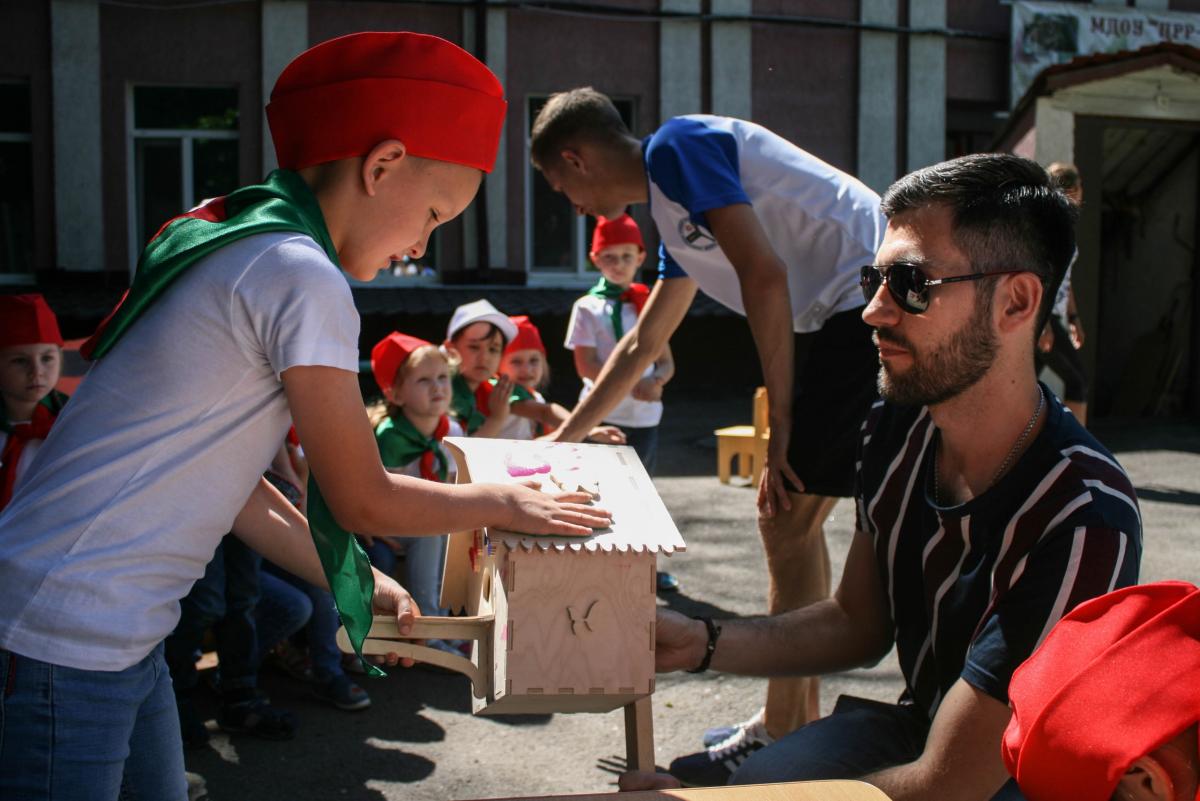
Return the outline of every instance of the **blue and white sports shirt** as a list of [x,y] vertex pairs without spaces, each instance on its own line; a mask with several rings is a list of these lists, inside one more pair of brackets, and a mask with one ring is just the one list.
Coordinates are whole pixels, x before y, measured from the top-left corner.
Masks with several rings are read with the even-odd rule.
[[704,114],[672,118],[643,143],[649,185],[650,209],[660,235],[660,278],[692,277],[704,292],[737,313],[746,314],[736,273],[709,230],[706,211],[743,202],[752,206],[777,255],[787,264],[795,332],[818,331],[830,315],[865,305],[858,284],[858,268],[873,261],[887,223],[879,210],[879,197],[862,183],[755,123]]

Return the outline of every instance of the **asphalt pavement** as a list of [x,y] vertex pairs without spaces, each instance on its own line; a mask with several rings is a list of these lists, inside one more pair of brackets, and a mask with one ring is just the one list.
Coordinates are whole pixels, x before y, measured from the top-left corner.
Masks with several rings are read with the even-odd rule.
[[[387,678],[362,680],[374,703],[366,711],[347,713],[321,704],[302,683],[265,670],[261,684],[276,705],[289,709],[301,720],[297,737],[290,742],[269,742],[219,732],[211,719],[212,740],[207,748],[186,754],[188,769],[203,775],[211,801],[330,799],[351,801],[468,799],[540,794],[596,792],[613,789],[624,755],[622,713],[494,718],[472,716],[467,679],[416,668],[392,670]],[[706,401],[671,398],[662,432],[658,487],[688,545],[687,552],[660,561],[660,567],[680,577],[681,593],[660,600],[686,613],[728,617],[760,614],[765,604],[766,570],[755,528],[754,492],[749,488],[722,485],[716,480],[714,427],[750,421],[750,401]],[[1138,490],[1144,522],[1143,582],[1176,577],[1200,584],[1200,550],[1194,547],[1200,509],[1200,424],[1138,422],[1100,425],[1096,434],[1118,456]],[[762,704],[764,681],[710,673],[661,675],[653,699],[657,763],[698,750],[703,729],[747,718]],[[822,709],[827,712],[838,695],[845,693],[886,701],[895,701],[903,686],[893,654],[876,666],[827,677],[822,683]],[[853,531],[853,505],[847,499],[838,504],[826,529],[837,577]]]

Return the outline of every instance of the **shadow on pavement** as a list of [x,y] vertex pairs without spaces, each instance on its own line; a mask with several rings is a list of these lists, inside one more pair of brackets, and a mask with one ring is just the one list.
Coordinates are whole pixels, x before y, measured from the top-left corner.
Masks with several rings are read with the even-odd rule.
[[1139,500],[1144,501],[1154,501],[1177,504],[1200,506],[1200,493],[1168,487],[1155,486],[1151,487],[1135,487],[1135,491]]

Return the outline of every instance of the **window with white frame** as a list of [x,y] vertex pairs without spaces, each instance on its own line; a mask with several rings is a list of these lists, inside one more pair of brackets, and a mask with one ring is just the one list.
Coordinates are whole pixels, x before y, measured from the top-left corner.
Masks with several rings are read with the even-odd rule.
[[238,93],[234,87],[133,86],[130,90],[127,112],[129,120],[128,155],[130,198],[130,266],[132,270],[144,245],[167,220],[193,207],[203,200],[229,193],[239,186]]
[[33,192],[31,118],[31,96],[29,83],[2,82],[0,86],[0,277],[11,278],[33,274]]
[[[576,215],[570,201],[562,194],[554,191],[539,171],[526,161],[525,201],[526,241],[526,265],[530,275],[553,275],[565,278],[579,277],[585,278],[597,272],[586,256],[595,224],[595,218]],[[525,133],[525,152],[529,153],[530,135],[533,122],[549,97],[545,96],[528,97]],[[613,102],[629,129],[634,130],[634,100],[624,98],[613,98]]]

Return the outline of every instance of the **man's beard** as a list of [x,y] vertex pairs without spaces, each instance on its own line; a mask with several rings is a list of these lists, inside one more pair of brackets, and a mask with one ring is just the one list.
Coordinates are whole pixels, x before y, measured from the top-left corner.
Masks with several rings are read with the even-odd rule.
[[942,345],[926,353],[917,349],[909,342],[887,329],[877,329],[876,336],[884,342],[891,342],[909,350],[912,362],[905,373],[896,375],[889,373],[886,363],[880,365],[877,383],[880,396],[886,401],[900,405],[919,406],[935,405],[955,397],[973,386],[987,373],[994,361],[997,349],[997,338],[990,324],[990,292],[986,309],[981,309],[982,304],[977,304],[975,314]]

